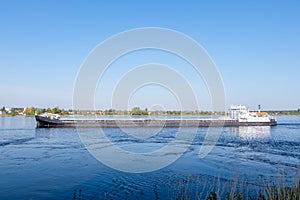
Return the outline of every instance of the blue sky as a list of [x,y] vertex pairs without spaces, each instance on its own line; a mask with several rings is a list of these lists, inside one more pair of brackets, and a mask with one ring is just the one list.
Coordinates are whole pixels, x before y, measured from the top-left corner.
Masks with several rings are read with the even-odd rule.
[[[0,105],[11,107],[22,107],[27,106],[48,107],[59,106],[65,108],[71,108],[73,87],[76,77],[81,65],[91,51],[101,42],[113,35],[130,29],[144,27],[159,27],[171,29],[181,32],[191,37],[204,47],[216,64],[222,77],[226,93],[227,104],[243,104],[251,108],[256,108],[259,103],[265,109],[300,109],[300,94],[299,90],[300,82],[300,64],[299,60],[300,52],[300,1],[162,1],[87,1],[32,1],[27,1],[0,1],[0,67],[1,71],[0,84]],[[165,107],[171,109],[177,109],[173,99],[161,90],[154,87],[149,87],[135,95],[136,100],[130,104],[149,108],[153,104],[162,104],[171,103]],[[109,96],[101,91],[96,94],[97,108],[102,109],[109,108]],[[209,109],[209,95],[204,91],[196,93],[202,109]],[[147,58],[143,61],[142,56],[129,56],[130,61],[125,63],[134,63],[137,58],[140,63],[157,59],[158,55],[145,52]],[[159,59],[165,58],[167,63],[175,64],[180,72],[181,61],[176,62],[172,57],[161,55]],[[203,82],[192,77],[187,77],[193,86],[199,84],[199,88],[205,88]],[[117,65],[111,75],[121,73]],[[107,85],[110,85],[110,76],[107,72]]]

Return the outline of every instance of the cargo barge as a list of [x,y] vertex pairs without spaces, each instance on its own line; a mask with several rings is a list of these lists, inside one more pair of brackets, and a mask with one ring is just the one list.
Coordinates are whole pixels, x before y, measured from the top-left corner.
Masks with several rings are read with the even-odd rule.
[[189,127],[226,127],[249,126],[274,126],[278,124],[275,118],[269,116],[267,113],[258,111],[259,112],[251,112],[244,106],[238,105],[240,106],[231,106],[230,110],[229,112],[230,116],[226,118],[222,118],[214,119],[213,118],[207,119],[202,118],[194,119],[190,119],[183,117],[180,119],[136,119],[132,118],[120,119],[62,119],[61,120],[59,115],[48,114],[38,115],[35,116],[37,124],[37,128],[115,128],[126,127],[130,128],[147,127],[164,127],[168,128]]

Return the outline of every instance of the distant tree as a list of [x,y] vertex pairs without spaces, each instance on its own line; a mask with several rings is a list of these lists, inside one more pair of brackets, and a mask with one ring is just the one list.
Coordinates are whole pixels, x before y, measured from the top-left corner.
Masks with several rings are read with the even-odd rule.
[[58,106],[53,108],[50,110],[50,113],[55,114],[61,114],[61,110]]
[[148,110],[144,109],[146,110],[142,110],[138,107],[134,107],[133,109],[132,107],[131,114],[132,115],[148,115],[148,113],[149,115]]
[[42,110],[38,108],[39,109],[36,109],[35,113],[38,115],[42,114]]
[[117,111],[116,113],[116,110],[112,109],[108,109],[110,110],[106,110],[104,111],[105,115],[116,115]]
[[35,114],[35,110],[37,110],[33,107],[27,107],[25,110],[24,114],[27,116],[34,116]]
[[69,113],[69,112],[63,109],[62,109],[60,114],[63,115],[68,115]]

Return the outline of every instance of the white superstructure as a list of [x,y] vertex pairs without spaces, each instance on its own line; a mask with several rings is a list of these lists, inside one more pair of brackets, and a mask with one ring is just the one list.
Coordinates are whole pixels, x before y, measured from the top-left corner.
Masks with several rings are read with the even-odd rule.
[[230,118],[237,120],[240,122],[269,122],[271,121],[271,117],[265,112],[260,112],[260,110],[256,112],[250,112],[245,106],[239,105],[235,105],[230,107]]
[[39,116],[45,117],[51,119],[59,120],[60,119],[60,115],[58,114],[46,113],[44,113]]

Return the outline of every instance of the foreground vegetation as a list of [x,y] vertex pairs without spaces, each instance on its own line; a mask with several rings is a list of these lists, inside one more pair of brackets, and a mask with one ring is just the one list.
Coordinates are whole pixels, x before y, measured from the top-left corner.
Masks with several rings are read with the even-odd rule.
[[[187,180],[177,182],[173,182],[166,189],[165,187],[161,192],[165,193],[162,196],[157,185],[154,185],[153,194],[153,199],[157,200],[167,198],[167,199],[182,200],[198,199],[200,200],[204,199],[205,200],[263,200],[300,200],[300,181],[296,183],[291,186],[285,186],[271,185],[259,186],[259,190],[256,194],[248,193],[247,185],[243,188],[235,182],[230,187],[224,186],[219,182],[215,185],[205,185],[205,183],[203,187],[197,187],[196,190],[198,191],[191,192],[191,185],[190,178],[185,179]],[[79,190],[75,189],[72,198],[74,200],[80,200],[89,199],[88,194],[84,194],[84,190],[80,189]],[[113,199],[113,196],[110,196],[107,192],[104,195],[97,198],[94,197],[93,199]],[[143,199],[138,195],[137,197],[135,194],[131,194],[124,199]],[[211,188],[208,193],[206,190],[208,188]]]
[[[253,200],[300,200],[300,181],[298,184],[290,187],[284,187],[282,188],[275,186],[266,187],[263,191],[260,191],[257,197],[245,194],[241,192],[235,192],[237,191],[231,192],[227,192],[226,195],[225,199],[228,200],[242,200],[246,199]],[[214,191],[212,191],[208,197],[207,196],[206,200],[217,200],[221,199],[219,195]]]
[[[251,184],[247,181],[229,181],[221,180],[218,178],[211,180],[201,178],[197,178],[193,183],[192,178],[188,177],[185,181],[183,181],[179,184],[175,184],[174,188],[178,188],[177,192],[175,192],[171,199],[182,200],[194,199],[217,200],[223,200],[221,199],[230,200],[300,200],[300,181],[297,175],[295,179],[294,183],[287,184],[284,177],[280,177],[280,180],[273,182],[262,177],[262,179],[257,181],[256,185]],[[193,185],[202,184],[197,186],[195,191],[193,193],[192,184]]]

